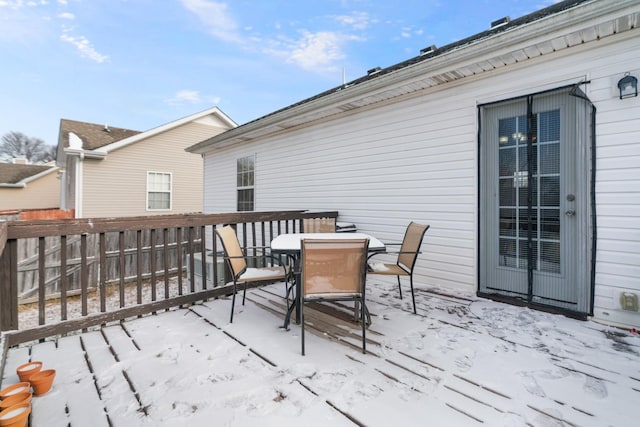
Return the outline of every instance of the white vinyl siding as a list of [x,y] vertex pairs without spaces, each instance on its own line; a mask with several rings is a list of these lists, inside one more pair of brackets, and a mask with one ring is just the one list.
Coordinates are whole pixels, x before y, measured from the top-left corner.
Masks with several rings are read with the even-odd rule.
[[155,172],[147,172],[147,210],[171,210],[172,190],[172,177],[171,173]]
[[436,287],[473,292],[477,290],[478,180],[477,105],[550,89],[586,80],[591,82],[581,87],[597,108],[596,129],[597,158],[596,203],[598,241],[595,283],[595,316],[608,321],[640,325],[639,314],[619,310],[619,296],[622,291],[640,292],[640,135],[640,97],[618,100],[617,81],[627,72],[640,77],[637,30],[528,59],[483,73],[372,106],[343,113],[324,120],[266,138],[212,151],[205,155],[205,212],[222,212],[235,210],[235,161],[250,149],[260,160],[256,173],[255,210],[305,209],[339,211],[339,221],[355,223],[359,231],[369,233],[384,241],[400,241],[409,220],[429,224],[413,279],[418,287]]
[[146,198],[147,186],[147,171],[171,172],[172,176],[172,214],[202,212],[202,195],[203,165],[201,156],[184,151],[186,148],[225,130],[221,128],[199,123],[188,123],[111,152],[102,160],[84,159],[83,201],[84,209],[83,217],[159,215],[166,214],[167,210],[147,210]]

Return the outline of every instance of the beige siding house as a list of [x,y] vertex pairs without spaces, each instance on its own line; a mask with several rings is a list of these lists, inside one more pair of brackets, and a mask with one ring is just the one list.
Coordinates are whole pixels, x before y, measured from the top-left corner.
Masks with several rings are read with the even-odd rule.
[[[640,78],[640,1],[566,0],[518,19],[498,21],[490,29],[449,45],[425,48],[414,57],[383,69],[373,68],[367,75],[277,111],[202,142],[188,149],[204,156],[205,191],[204,212],[222,212],[250,206],[255,210],[302,209],[339,211],[340,219],[385,241],[400,241],[409,220],[431,225],[413,276],[418,286],[463,291],[626,326],[640,327],[640,96],[622,83]],[[242,186],[234,177],[249,175],[239,166],[246,164],[252,179]]]
[[0,211],[8,210],[41,209],[59,208],[60,202],[59,197],[60,191],[60,182],[58,178],[59,168],[52,164],[44,165],[16,164],[12,163],[0,163]]
[[199,141],[216,135],[236,126],[234,122],[216,107],[143,132],[61,119],[57,157],[58,166],[65,167],[62,182],[62,209],[75,209],[76,217],[94,217],[137,216],[202,212],[203,167],[201,157],[186,152],[185,148]]

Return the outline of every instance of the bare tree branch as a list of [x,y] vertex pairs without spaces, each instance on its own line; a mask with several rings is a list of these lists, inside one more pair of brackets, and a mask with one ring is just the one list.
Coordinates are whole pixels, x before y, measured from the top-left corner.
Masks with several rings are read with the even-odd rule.
[[0,145],[0,158],[7,162],[15,158],[25,158],[31,163],[39,163],[49,161],[55,159],[55,147],[46,145],[42,139],[27,136],[20,132],[11,131],[3,135]]

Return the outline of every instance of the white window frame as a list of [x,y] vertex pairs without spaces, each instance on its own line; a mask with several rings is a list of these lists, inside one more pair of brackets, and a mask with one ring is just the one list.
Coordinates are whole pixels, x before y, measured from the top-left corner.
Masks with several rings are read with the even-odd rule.
[[[173,194],[172,188],[173,184],[173,177],[171,172],[151,171],[147,171],[146,178],[147,176],[146,187],[146,204],[145,202],[146,211],[151,211],[155,212],[160,211],[171,211],[173,206],[172,198]],[[169,208],[151,208],[149,205],[149,193],[156,193],[169,192]],[[163,189],[151,188],[151,183],[150,179],[152,175],[163,175],[169,177],[169,187],[168,191]]]
[[[256,162],[256,153],[250,155],[241,157],[236,160],[236,208],[238,212],[248,212],[255,211],[255,196]],[[252,159],[253,170],[251,170],[252,176],[252,181],[251,185],[243,185],[240,183],[241,179],[240,177],[242,172],[238,166],[239,162],[246,160],[247,159]],[[252,210],[241,210],[240,207],[239,193],[243,190],[252,190],[253,195],[252,206]]]

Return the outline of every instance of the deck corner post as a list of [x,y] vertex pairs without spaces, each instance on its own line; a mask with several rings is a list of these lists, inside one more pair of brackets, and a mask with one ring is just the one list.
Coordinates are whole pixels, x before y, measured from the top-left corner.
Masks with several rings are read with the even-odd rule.
[[13,239],[9,239],[4,246],[4,250],[0,251],[0,331],[6,331],[18,329],[18,303],[17,280],[17,240]]

